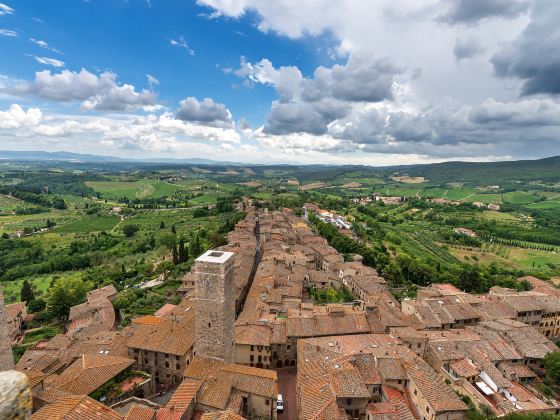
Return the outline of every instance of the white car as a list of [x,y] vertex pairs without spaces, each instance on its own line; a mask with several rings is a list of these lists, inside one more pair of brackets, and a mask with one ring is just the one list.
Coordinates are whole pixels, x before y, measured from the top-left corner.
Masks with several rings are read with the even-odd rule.
[[284,406],[282,394],[278,394],[277,403],[277,412],[283,412],[284,408]]

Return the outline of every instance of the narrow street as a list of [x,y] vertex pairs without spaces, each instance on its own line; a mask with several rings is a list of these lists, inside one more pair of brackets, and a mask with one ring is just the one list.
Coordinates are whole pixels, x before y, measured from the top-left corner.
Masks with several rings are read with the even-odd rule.
[[297,376],[297,367],[290,367],[276,370],[278,375],[278,384],[279,394],[282,394],[284,403],[284,410],[282,413],[278,413],[278,420],[293,420],[297,418],[297,398],[296,394]]

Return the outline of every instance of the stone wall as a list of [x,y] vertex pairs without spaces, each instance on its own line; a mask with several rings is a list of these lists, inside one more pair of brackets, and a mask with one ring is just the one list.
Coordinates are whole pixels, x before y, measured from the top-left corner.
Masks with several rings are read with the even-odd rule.
[[7,420],[16,420],[30,419],[33,407],[31,391],[28,385],[28,379],[25,374],[14,370],[10,370],[0,374],[0,419]]
[[0,371],[14,369],[14,363],[11,345],[10,331],[9,331],[6,318],[6,309],[4,303],[4,299],[2,290],[0,288]]

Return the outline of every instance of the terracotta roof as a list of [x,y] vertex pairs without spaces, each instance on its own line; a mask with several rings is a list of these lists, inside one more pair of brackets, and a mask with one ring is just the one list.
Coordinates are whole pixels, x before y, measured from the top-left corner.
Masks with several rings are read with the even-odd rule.
[[87,420],[121,420],[121,416],[110,408],[86,396],[69,396],[58,399],[51,404],[44,407],[32,415],[31,420]]
[[216,412],[210,413],[204,413],[200,418],[200,420],[244,420],[245,418],[231,411],[227,410],[225,411]]
[[137,404],[132,407],[124,418],[124,420],[152,420],[155,418],[156,412],[155,410],[149,407],[143,406]]
[[354,367],[346,367],[344,368],[336,368],[332,371],[330,379],[332,386],[337,397],[348,398],[369,398],[370,394],[359,371]]
[[70,392],[76,395],[88,395],[97,389],[134,363],[131,359],[115,356],[95,354],[84,354],[73,363],[61,374],[53,384],[54,387]]
[[154,315],[157,317],[162,317],[169,314],[171,312],[177,307],[176,305],[169,303],[167,303],[164,305],[155,312]]
[[235,326],[235,343],[238,344],[253,345],[270,346],[272,333],[272,329],[270,326],[260,325],[246,325],[241,326]]
[[21,312],[25,311],[26,303],[27,302],[17,302],[19,303],[14,303],[6,305],[5,306],[6,319],[8,322],[12,320]]
[[439,413],[449,411],[466,411],[468,408],[454,392],[439,376],[427,363],[418,358],[415,362],[404,361],[404,367],[409,377],[436,412]]
[[176,412],[182,411],[184,412],[194,400],[201,386],[203,381],[195,379],[184,379],[181,383],[177,388],[168,402],[164,407]]
[[101,298],[109,298],[117,294],[118,292],[116,288],[112,285],[109,285],[87,292],[87,300],[89,301]]
[[269,398],[276,398],[278,392],[277,381],[277,374],[275,371],[234,364],[226,364],[222,361],[215,359],[204,358],[196,356],[192,360],[185,372],[185,379],[198,379],[203,381],[197,402],[201,404],[210,406],[221,410],[225,409],[234,391],[258,395]]
[[194,344],[194,331],[195,325],[192,317],[177,321],[169,319],[147,316],[141,318],[140,322],[135,321],[134,331],[131,338],[127,341],[127,347],[140,349],[182,356],[186,355],[192,348]]
[[29,383],[29,387],[32,388],[34,387],[45,379],[48,375],[36,369],[30,369],[28,370],[24,370],[23,372],[28,378]]
[[468,378],[479,374],[479,370],[471,363],[465,359],[459,359],[450,363],[450,368],[460,377],[464,378]]
[[146,315],[141,317],[135,318],[132,321],[133,324],[144,325],[158,325],[162,322],[163,322],[161,318],[153,315]]

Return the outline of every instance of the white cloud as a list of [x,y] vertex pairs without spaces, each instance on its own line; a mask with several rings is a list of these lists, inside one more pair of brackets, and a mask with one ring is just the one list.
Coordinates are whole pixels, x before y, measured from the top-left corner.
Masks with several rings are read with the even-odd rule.
[[14,13],[14,9],[3,3],[0,3],[0,16]]
[[15,37],[19,36],[18,35],[17,32],[12,30],[6,29],[4,29],[0,28],[0,36]]
[[151,87],[155,85],[159,85],[160,84],[159,80],[155,77],[149,74],[146,74],[146,75],[148,82],[148,83]]
[[19,104],[12,104],[8,110],[4,111],[0,111],[0,129],[18,129],[24,127],[30,127],[37,126],[42,119],[42,112],[37,108],[30,108],[26,111],[23,110]]
[[183,49],[186,50],[189,55],[193,56],[195,55],[195,51],[189,47],[183,36],[181,36],[177,39],[170,39],[168,43],[172,46],[178,47]]
[[154,92],[150,90],[137,91],[133,85],[117,83],[117,74],[109,72],[104,72],[98,75],[83,69],[79,72],[64,70],[57,74],[53,74],[48,70],[36,72],[34,81],[21,84],[0,90],[17,95],[33,94],[46,99],[65,102],[81,101],[81,108],[86,110],[115,111],[128,112],[140,109],[151,110],[157,109],[156,96]]
[[56,53],[62,54],[63,53],[55,48],[50,47],[46,41],[40,40],[34,38],[30,38],[30,41],[42,48],[45,49],[49,50]]
[[45,57],[33,56],[34,59],[39,63],[45,65],[52,66],[57,68],[64,67],[65,63],[62,61],[57,59]]
[[192,96],[180,101],[180,105],[175,114],[178,119],[188,122],[193,122],[215,127],[229,128],[233,127],[232,117],[230,112],[224,104],[214,102],[212,98],[204,98],[201,102]]

